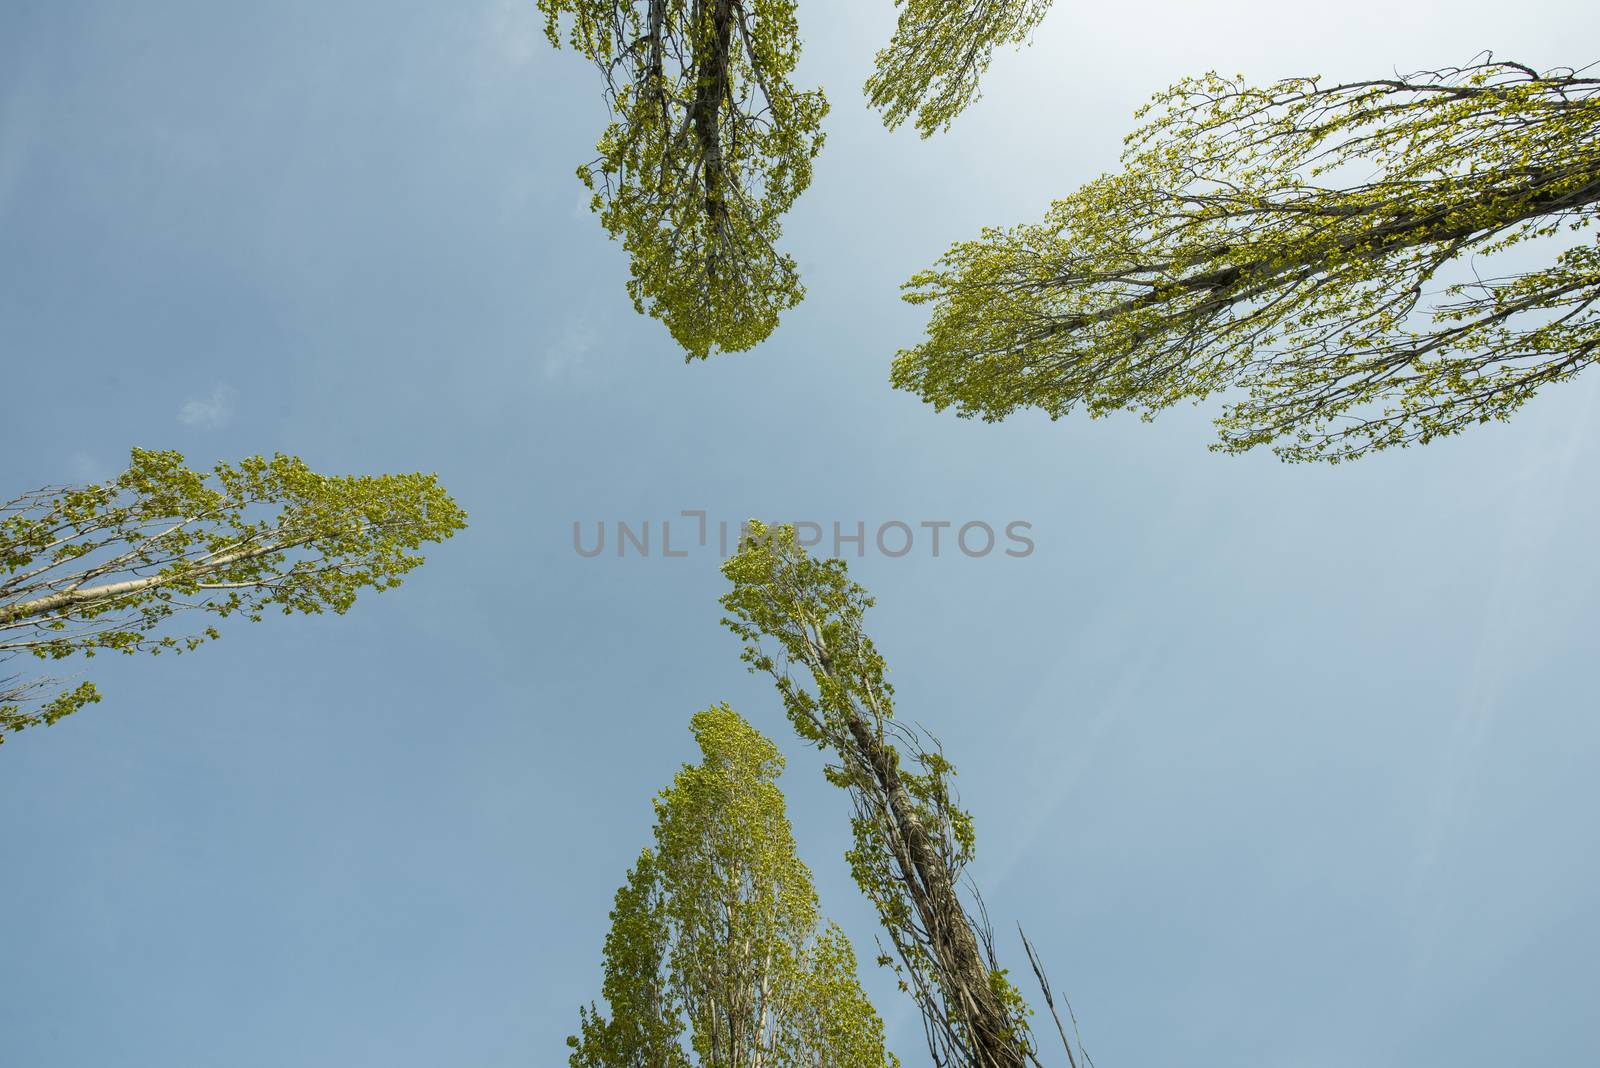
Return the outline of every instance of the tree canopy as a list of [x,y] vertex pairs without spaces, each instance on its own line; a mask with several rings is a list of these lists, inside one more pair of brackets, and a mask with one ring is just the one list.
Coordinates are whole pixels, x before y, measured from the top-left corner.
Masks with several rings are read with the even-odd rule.
[[1048,12],[1053,0],[896,0],[899,11],[896,29],[888,45],[876,55],[875,70],[864,87],[870,104],[881,112],[885,125],[893,129],[909,118],[924,138],[949,127],[956,117],[979,96],[979,81],[989,66],[996,46],[1023,43]]
[[1600,79],[1484,59],[1464,67],[1337,85],[1312,76],[1258,87],[1214,73],[1180,82],[1142,109],[1118,173],[1101,177],[1053,204],[1042,224],[986,229],[978,239],[958,243],[907,285],[907,300],[933,306],[926,340],[896,357],[891,380],[940,408],[995,421],[1029,406],[1059,418],[1082,406],[1092,417],[1127,409],[1149,417],[1170,405],[1226,392],[1214,448],[1234,453],[1267,444],[1284,459],[1338,461],[1434,439],[1509,416],[1545,385],[1567,379],[1593,362],[1600,347],[1600,246],[1571,237],[1537,246],[1543,265],[1496,274],[1479,260],[1533,240],[1587,229],[1600,213]]
[[572,1068],[814,1068],[895,1068],[899,1062],[883,1048],[883,1024],[857,983],[855,957],[848,941],[836,925],[822,925],[809,871],[798,858],[777,780],[784,762],[776,747],[725,704],[696,714],[690,723],[703,757],[699,765],[685,766],[656,800],[655,846],[644,850],[616,896],[605,946],[603,992],[610,1016],[593,1006],[580,1010],[581,1032],[568,1040]]
[[[850,580],[843,560],[813,561],[801,546],[793,528],[752,522],[740,550],[723,568],[733,587],[722,599],[728,627],[744,641],[743,658],[753,671],[771,674],[796,734],[834,756],[826,778],[850,793],[854,806],[854,845],[847,856],[856,882],[876,907],[895,956],[881,955],[880,963],[893,964],[921,1010],[934,1063],[965,1068],[1016,1068],[1038,1060],[1029,1024],[1030,1009],[998,963],[980,898],[963,899],[961,884],[977,844],[972,820],[953,793],[954,769],[930,735],[894,720],[893,689],[885,678],[886,664],[864,629],[864,614],[873,602],[865,590]],[[1068,1042],[1068,1063],[1077,1062]]]
[[612,120],[597,143],[599,157],[577,170],[608,233],[621,239],[631,259],[630,295],[637,310],[661,320],[690,359],[708,357],[714,350],[745,351],[771,335],[781,313],[801,301],[803,290],[793,258],[777,249],[783,216],[811,182],[813,161],[823,144],[821,121],[828,108],[821,89],[799,90],[791,82],[800,47],[793,0],[539,0],[550,41],[559,48],[563,15],[568,17],[567,42],[600,68]]
[[[238,615],[255,621],[274,608],[285,614],[344,613],[362,589],[389,590],[425,561],[418,548],[448,538],[465,526],[465,515],[431,474],[324,477],[293,456],[253,457],[204,472],[189,469],[177,452],[133,449],[127,471],[106,483],[33,491],[0,505],[0,663],[24,656],[53,661],[105,652],[129,654],[191,651],[220,633],[213,624],[190,634],[173,634],[166,624],[188,610],[220,618]],[[69,689],[51,678],[0,677],[0,740],[27,727],[52,723],[101,697],[90,681]]]

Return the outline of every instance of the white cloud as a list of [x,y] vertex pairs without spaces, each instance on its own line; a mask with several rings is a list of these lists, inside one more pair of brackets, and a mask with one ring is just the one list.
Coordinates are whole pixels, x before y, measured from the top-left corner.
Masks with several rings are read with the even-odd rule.
[[74,453],[69,460],[68,468],[75,483],[88,483],[102,481],[110,477],[110,471],[98,458],[87,452],[81,450]]
[[495,0],[488,14],[488,34],[494,51],[503,62],[518,67],[531,63],[545,44],[542,19],[533,3],[522,0]]
[[237,391],[230,386],[219,384],[214,386],[208,396],[201,398],[192,398],[186,401],[179,410],[178,419],[181,424],[189,427],[206,430],[215,430],[226,426],[232,419]]
[[0,93],[0,217],[3,217],[33,153],[42,121],[42,107],[39,90],[38,63],[34,61],[26,64],[23,68]]
[[584,362],[597,343],[598,337],[595,331],[585,323],[569,323],[559,338],[545,349],[543,366],[546,377],[552,379],[568,374]]

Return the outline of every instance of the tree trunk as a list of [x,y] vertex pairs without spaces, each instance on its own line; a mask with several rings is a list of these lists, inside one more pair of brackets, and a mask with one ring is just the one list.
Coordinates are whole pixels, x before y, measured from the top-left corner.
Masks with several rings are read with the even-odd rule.
[[[726,175],[719,111],[728,94],[734,15],[734,0],[700,0],[697,4],[694,43],[697,66],[697,80],[695,98],[690,110],[690,116],[702,154],[704,206],[716,237],[707,250],[707,274],[715,277],[718,245],[729,241]],[[710,34],[704,39],[699,36],[707,15],[706,7],[709,3]]]
[[981,1068],[1023,1068],[1025,1056],[1016,1046],[1005,1011],[997,1002],[989,982],[989,972],[949,874],[899,776],[896,757],[862,718],[852,714],[847,721],[855,747],[874,777],[894,821],[890,831],[898,838],[896,856],[921,920],[932,939],[943,981],[953,981],[957,989],[944,992],[960,1000],[954,1007],[967,1029]]

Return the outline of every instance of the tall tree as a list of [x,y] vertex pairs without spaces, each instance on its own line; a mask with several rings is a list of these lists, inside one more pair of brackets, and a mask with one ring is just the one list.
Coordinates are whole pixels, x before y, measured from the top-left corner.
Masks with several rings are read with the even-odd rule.
[[793,0],[539,0],[549,40],[559,48],[562,16],[570,16],[568,43],[600,68],[612,120],[597,143],[599,157],[577,170],[608,233],[621,239],[631,258],[630,294],[637,310],[662,320],[689,359],[751,348],[771,334],[781,313],[801,301],[803,290],[793,258],[777,250],[783,216],[811,181],[812,164],[824,141],[819,125],[828,108],[821,90],[797,90],[791,80],[800,50]]
[[[0,505],[0,663],[24,656],[56,661],[77,655],[187,652],[220,635],[214,625],[188,635],[169,632],[170,619],[186,611],[259,620],[272,608],[287,614],[347,611],[363,587],[382,591],[400,585],[403,575],[424,562],[419,546],[446,539],[465,526],[465,514],[429,474],[323,477],[292,456],[254,457],[201,472],[187,468],[178,452],[134,449],[126,472],[104,484],[36,490]],[[0,677],[0,739],[30,726],[50,724],[101,697],[90,681],[69,689],[51,678]]]
[[[875,905],[895,955],[880,956],[880,963],[893,963],[921,1009],[934,1062],[959,1068],[1018,1068],[1037,1059],[1026,1003],[998,963],[980,899],[962,900],[963,872],[975,854],[975,834],[971,816],[958,805],[950,780],[955,771],[934,740],[894,719],[893,690],[885,678],[885,664],[864,629],[864,613],[873,603],[864,589],[851,581],[842,560],[815,561],[808,556],[791,527],[768,527],[754,521],[738,553],[723,565],[734,588],[722,598],[727,624],[744,642],[743,658],[752,670],[772,675],[791,723],[800,737],[833,754],[828,781],[849,791],[854,807],[854,844],[848,856],[856,882]],[[809,687],[792,672],[797,669],[812,680]],[[1069,1042],[1065,1049],[1070,1064],[1077,1064]]]
[[899,1062],[883,1048],[883,1025],[857,983],[854,954],[844,934],[831,923],[822,928],[809,872],[798,858],[777,779],[784,763],[776,747],[724,704],[696,714],[690,722],[703,756],[699,765],[685,766],[656,801],[655,848],[644,850],[617,894],[606,941],[603,991],[611,1016],[593,1006],[580,1010],[581,1033],[568,1039],[573,1068],[873,1068],[893,1068]]
[[979,81],[989,66],[996,46],[1023,43],[1044,17],[1054,0],[896,0],[899,11],[897,26],[888,46],[877,54],[875,70],[864,87],[870,104],[881,111],[885,125],[893,129],[910,117],[923,138],[945,128],[979,95]]
[[907,286],[907,300],[933,305],[925,342],[897,356],[891,379],[939,408],[995,421],[1027,406],[1060,418],[1081,406],[1093,416],[1129,409],[1149,416],[1173,404],[1232,390],[1217,421],[1220,451],[1239,452],[1267,443],[1284,459],[1338,461],[1437,438],[1510,415],[1545,385],[1573,377],[1600,354],[1600,246],[1580,238],[1540,245],[1543,264],[1505,273],[1481,272],[1476,258],[1592,225],[1600,213],[1600,79],[1484,59],[1464,67],[1346,84],[1299,77],[1262,87],[1213,74],[1181,82],[1142,108],[1118,174],[1101,177],[1053,205],[1042,224],[985,230],[979,239],[956,244]]

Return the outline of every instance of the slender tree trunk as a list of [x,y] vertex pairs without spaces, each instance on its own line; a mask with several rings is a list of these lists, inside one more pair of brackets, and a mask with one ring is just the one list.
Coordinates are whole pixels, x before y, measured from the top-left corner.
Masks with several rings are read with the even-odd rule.
[[[719,111],[728,91],[733,31],[735,27],[734,0],[698,0],[696,7],[697,84],[695,98],[690,110],[690,117],[702,151],[704,206],[718,239],[712,242],[707,252],[707,273],[714,276],[718,259],[715,249],[729,241],[726,175]],[[710,33],[703,43],[698,35],[708,17],[710,22]]]
[[[874,727],[851,707],[845,715],[852,745],[874,780],[873,786],[893,819],[888,829],[896,859],[923,926],[931,938],[942,981],[956,988],[943,991],[965,1028],[979,1063],[973,1068],[1025,1068],[1025,1055],[1017,1044],[1010,1021],[990,986],[989,971],[947,868],[899,774],[896,754],[882,741]],[[819,632],[810,641],[819,673],[834,676],[833,665]]]
[[[123,596],[179,581],[179,577],[172,574],[159,574],[141,578],[87,587],[75,588],[9,606],[0,606],[0,624],[46,615],[59,610]],[[311,541],[310,536],[283,542],[275,542],[223,555],[205,563],[195,565],[182,577],[195,578],[213,574],[232,564],[296,547]]]
[[[1495,223],[1501,229],[1559,211],[1567,211],[1600,202],[1600,176],[1577,189],[1559,190],[1564,173],[1539,172],[1518,188],[1494,191],[1422,216],[1404,210],[1382,225],[1341,238],[1339,246],[1357,259],[1370,261],[1422,244],[1445,244],[1472,236],[1484,228],[1478,216],[1489,212],[1497,201],[1527,198],[1521,212]],[[1096,311],[1064,317],[1048,325],[1047,333],[1065,333],[1118,317],[1136,309],[1163,304],[1176,296],[1197,293],[1219,293],[1243,280],[1263,286],[1284,277],[1311,276],[1325,269],[1325,257],[1320,254],[1266,263],[1245,263],[1180,278],[1139,296]],[[1356,208],[1309,209],[1306,215],[1344,218],[1377,212],[1384,205]],[[1236,250],[1231,245],[1220,244],[1207,251],[1205,259],[1179,265],[1192,268]],[[1214,301],[1219,308],[1239,301],[1237,293]],[[1149,265],[1137,265],[1133,271],[1155,270]]]
[[899,776],[895,758],[863,718],[851,714],[848,724],[856,749],[876,779],[876,785],[893,816],[897,859],[923,925],[932,939],[944,978],[954,979],[958,989],[945,991],[961,1000],[957,1005],[983,1068],[1023,1068],[1024,1054],[1016,1047],[1008,1018],[995,998],[981,951],[948,873]]

